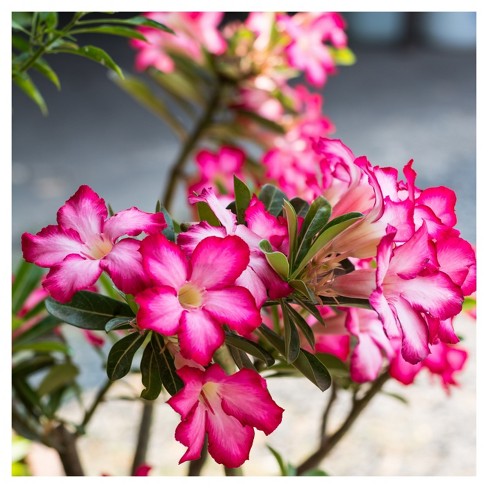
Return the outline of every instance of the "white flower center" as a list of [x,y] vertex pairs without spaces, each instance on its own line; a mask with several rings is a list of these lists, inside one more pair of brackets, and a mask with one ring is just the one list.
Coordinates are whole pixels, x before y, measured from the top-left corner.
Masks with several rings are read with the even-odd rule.
[[187,283],[181,287],[178,293],[178,299],[182,307],[187,309],[196,308],[201,306],[203,301],[202,291],[191,283]]

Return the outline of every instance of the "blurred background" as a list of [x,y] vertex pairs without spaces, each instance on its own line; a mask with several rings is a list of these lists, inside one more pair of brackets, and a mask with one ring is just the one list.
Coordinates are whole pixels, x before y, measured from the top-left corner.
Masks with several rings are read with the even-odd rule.
[[[349,12],[344,14],[349,26],[350,46],[358,58],[354,66],[340,68],[323,89],[324,111],[335,123],[337,136],[358,155],[366,155],[372,164],[402,168],[412,158],[419,188],[444,185],[456,190],[458,227],[465,239],[475,244],[476,236],[476,13],[470,12]],[[47,117],[14,86],[12,96],[13,115],[12,162],[13,207],[12,252],[14,268],[21,256],[20,237],[24,231],[35,232],[54,222],[57,209],[82,184],[88,184],[117,211],[134,205],[143,210],[152,211],[163,187],[164,180],[178,149],[178,140],[157,117],[145,110],[115,85],[102,67],[78,57],[57,55],[48,60],[61,79],[61,92],[38,77],[36,81],[47,102],[49,113]],[[475,324],[466,318],[457,325],[471,356],[467,367],[458,378],[462,388],[454,389],[449,398],[438,384],[433,389],[430,377],[421,375],[413,386],[406,388],[392,382],[389,389],[410,399],[408,406],[388,396],[376,399],[323,467],[333,475],[472,475],[476,474],[475,353]],[[280,448],[291,462],[298,463],[305,453],[303,447],[317,441],[317,423],[326,399],[313,385],[287,380],[269,384],[275,400],[287,410],[283,425],[270,438],[258,437],[249,464],[248,474],[272,474],[278,470],[264,443]],[[88,474],[122,474],[137,430],[138,404],[114,401],[102,407],[81,447]],[[149,460],[156,468],[154,474],[184,474],[177,462],[184,449],[173,440],[174,413],[164,404],[158,411]],[[104,37],[93,38],[92,43],[105,49],[124,70],[133,72],[134,53],[125,39]],[[88,390],[99,384],[103,370],[87,366],[101,361],[89,348],[80,347],[79,359],[84,366],[81,381]],[[186,218],[185,194],[182,188],[175,217]],[[56,474],[55,457],[53,464],[40,462],[39,474]],[[312,410],[305,418],[301,417],[303,397]],[[227,18],[242,17],[246,14],[232,13]],[[105,419],[111,418],[110,430]]]

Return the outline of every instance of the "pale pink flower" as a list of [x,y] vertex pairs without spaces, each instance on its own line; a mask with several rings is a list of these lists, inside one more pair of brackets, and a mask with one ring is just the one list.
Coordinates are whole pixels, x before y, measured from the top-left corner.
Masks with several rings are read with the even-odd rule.
[[274,402],[267,389],[266,382],[259,374],[252,370],[244,369],[228,377],[219,365],[214,364],[204,371],[186,367],[177,371],[186,385],[168,401],[169,405],[181,415],[182,420],[176,429],[175,438],[188,448],[179,463],[200,458],[206,434],[208,441],[208,451],[215,461],[229,468],[238,468],[248,459],[254,438],[254,429],[258,429],[268,435],[275,430],[282,420],[283,409]]
[[153,214],[140,211],[135,207],[120,212],[109,218],[105,202],[89,187],[84,185],[57,211],[57,225],[49,225],[35,235],[24,233],[22,237],[22,249],[25,260],[50,269],[43,285],[55,299],[64,302],[68,302],[77,291],[88,289],[97,281],[102,271],[106,271],[119,289],[125,293],[133,294],[143,288],[147,282],[142,268],[139,250],[140,241],[132,238],[121,238],[126,235],[135,236],[144,232],[148,234],[157,233],[167,226],[162,212]]
[[208,364],[217,348],[224,343],[224,323],[240,334],[248,334],[261,324],[261,317],[250,291],[234,283],[246,268],[249,262],[249,248],[245,242],[237,236],[215,237],[207,237],[196,246],[189,260],[179,246],[169,241],[162,234],[147,237],[141,245],[143,268],[153,281],[153,286],[136,295],[135,299],[140,307],[137,316],[138,325],[144,329],[151,329],[165,336],[178,335],[179,343],[182,355],[203,365]]
[[136,69],[141,71],[153,66],[163,72],[172,72],[174,68],[174,62],[170,55],[172,51],[189,57],[198,62],[203,62],[203,49],[213,54],[219,55],[224,53],[226,49],[226,43],[218,28],[223,16],[223,12],[151,12],[146,14],[148,18],[159,22],[173,29],[175,34],[168,33],[154,28],[144,27],[139,28],[149,42],[133,39],[132,44],[138,51],[136,58]]

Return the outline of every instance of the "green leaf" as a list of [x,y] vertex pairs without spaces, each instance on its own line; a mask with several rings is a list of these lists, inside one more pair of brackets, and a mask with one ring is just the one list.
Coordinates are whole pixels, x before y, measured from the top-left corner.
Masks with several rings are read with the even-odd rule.
[[27,376],[31,374],[36,373],[54,364],[55,360],[52,356],[45,354],[40,354],[22,361],[14,365],[12,372],[12,377],[15,378],[16,377]]
[[281,476],[296,476],[296,469],[289,463],[285,461],[282,455],[268,444],[266,446],[276,460],[279,466]]
[[161,23],[143,16],[137,16],[129,19],[117,19],[117,23],[130,25],[150,27],[170,33],[174,34],[173,30],[167,26]]
[[273,365],[275,361],[273,357],[263,348],[260,345],[241,336],[239,336],[231,332],[226,332],[225,339],[225,343],[228,345],[243,351],[259,359],[265,363],[268,368]]
[[315,255],[329,242],[364,216],[360,213],[356,212],[351,212],[330,221],[320,235],[315,240],[305,256],[299,264],[297,259],[298,268],[293,271],[291,278],[295,278]]
[[80,372],[74,364],[68,363],[63,364],[59,364],[52,367],[42,381],[37,391],[39,397],[49,394],[73,382]]
[[75,294],[72,300],[67,303],[61,303],[56,301],[50,297],[46,299],[46,308],[48,312],[62,321],[83,329],[94,330],[104,330],[107,323],[114,318],[119,318],[132,319],[135,315],[126,303],[92,292],[83,291]]
[[251,192],[247,185],[243,182],[234,174],[234,189],[236,208],[237,216],[237,220],[239,224],[244,224],[244,215],[245,211],[249,206],[252,196]]
[[123,79],[112,77],[112,80],[121,88],[128,93],[143,106],[160,118],[171,128],[180,139],[186,139],[186,131],[180,122],[175,117],[173,112],[162,99],[157,97],[149,87],[141,80],[132,76],[127,76]]
[[294,279],[296,280],[291,280],[289,281],[289,285],[291,286],[303,296],[305,300],[309,300],[313,302],[317,301],[316,300],[313,293],[305,283],[303,280],[298,280]]
[[42,96],[32,81],[28,74],[24,72],[25,73],[17,73],[13,78],[13,82],[30,98],[37,104],[41,111],[44,116],[48,114],[47,106]]
[[320,195],[314,201],[310,207],[305,217],[298,239],[299,246],[296,259],[299,263],[309,249],[312,242],[316,235],[320,233],[327,225],[331,212],[331,207],[328,201]]
[[222,225],[221,223],[212,210],[206,202],[197,202],[196,205],[199,218],[200,221],[204,221],[208,222],[211,226],[219,227]]
[[141,40],[147,42],[146,37],[141,33],[133,28],[121,26],[111,25],[100,25],[100,26],[77,28],[69,33],[73,35],[88,33],[97,34],[106,34],[129,38]]
[[349,66],[355,64],[356,60],[355,54],[347,47],[337,49],[329,47],[329,52],[331,53],[335,63],[339,65]]
[[328,370],[333,371],[335,377],[336,375],[345,376],[350,376],[349,372],[349,368],[347,364],[346,364],[340,359],[336,356],[332,354],[324,353],[318,353],[314,355]]
[[168,211],[163,207],[162,206],[160,211],[164,214],[165,220],[167,225],[165,229],[163,229],[163,233],[167,239],[173,242],[176,242],[176,234],[173,220],[170,215]]
[[153,347],[152,342],[149,342],[146,347],[142,356],[140,366],[142,383],[146,387],[141,393],[141,397],[147,400],[156,400],[162,389],[162,384],[159,369],[159,362]]
[[[330,387],[331,383],[331,377],[325,366],[313,355],[302,349],[300,349],[298,358],[291,364],[322,391],[324,391]],[[285,357],[285,344],[282,338],[266,326],[262,325],[258,329],[268,342],[280,352]]]
[[62,89],[60,83],[58,76],[44,59],[40,58],[34,63],[33,67],[55,85],[58,90]]
[[262,126],[262,127],[271,131],[278,134],[284,135],[286,132],[283,126],[273,121],[261,116],[255,112],[250,111],[242,109],[236,109],[235,111],[240,115],[245,117],[257,123]]
[[12,286],[12,312],[16,314],[20,311],[29,295],[37,288],[40,287],[40,281],[44,273],[42,269],[33,264],[25,262],[22,258],[15,272],[15,277]]
[[297,242],[297,229],[298,225],[297,216],[294,208],[288,200],[284,200],[283,207],[287,222],[288,233],[289,239],[289,256],[290,262],[293,262],[296,250]]
[[123,80],[124,76],[120,68],[113,60],[107,52],[100,48],[90,45],[73,48],[64,45],[57,49],[58,53],[60,51],[77,55],[84,57],[97,63],[102,65],[116,73],[119,77],[119,78]]
[[240,369],[252,369],[257,371],[254,365],[246,353],[240,349],[239,349],[228,344],[227,343],[227,347],[230,354],[236,365]]
[[380,390],[380,393],[395,399],[406,405],[409,405],[409,403],[408,399],[401,395],[393,392],[391,392]]
[[28,350],[36,352],[60,352],[66,354],[69,352],[69,347],[61,342],[49,341],[41,342],[26,343],[12,346],[12,352],[15,353],[22,351]]
[[282,301],[282,308],[284,327],[284,354],[286,359],[289,364],[293,363],[298,357],[300,353],[300,339],[294,322],[290,316],[289,309],[286,305],[284,301]]
[[323,470],[319,469],[312,469],[303,473],[302,476],[329,476],[328,473]]
[[106,323],[104,328],[106,333],[116,330],[128,329],[131,327],[130,323],[133,318],[131,317],[116,317],[111,319]]
[[287,309],[290,319],[295,325],[299,327],[303,334],[305,338],[312,348],[316,347],[315,346],[315,337],[313,331],[302,315],[295,309],[285,302],[283,302],[283,306]]
[[307,301],[305,301],[295,296],[293,300],[297,303],[304,309],[311,313],[317,320],[320,324],[325,325],[324,319],[315,304]]
[[275,186],[270,184],[265,184],[262,188],[260,193],[258,197],[263,203],[267,211],[273,215],[276,216],[280,215],[283,209],[283,202],[288,199],[284,193]]
[[172,97],[187,114],[195,116],[195,105],[204,105],[206,102],[205,92],[201,88],[200,83],[188,78],[182,73],[178,71],[174,71],[171,73],[164,73],[155,68],[149,68],[148,73],[155,82]]
[[56,27],[58,23],[58,16],[57,12],[39,12],[39,19],[40,23],[44,24],[45,28],[45,30],[50,31],[56,28]]
[[282,253],[277,251],[273,251],[270,243],[266,240],[262,240],[259,244],[260,249],[262,250],[270,266],[285,280],[288,278],[289,270],[289,265],[287,257]]
[[128,374],[130,370],[134,356],[145,340],[145,335],[141,334],[138,332],[134,332],[121,339],[113,345],[109,353],[107,361],[107,372],[108,378],[112,381],[118,380]]
[[151,338],[151,342],[158,361],[160,372],[160,377],[163,385],[170,395],[175,395],[183,386],[183,382],[177,373],[175,368],[174,359],[168,349],[165,347],[163,338],[154,332]]

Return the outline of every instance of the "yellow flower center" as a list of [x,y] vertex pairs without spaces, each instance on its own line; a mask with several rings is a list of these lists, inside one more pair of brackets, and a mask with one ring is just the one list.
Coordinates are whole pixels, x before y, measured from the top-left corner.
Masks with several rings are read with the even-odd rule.
[[108,254],[109,254],[113,247],[113,243],[102,234],[98,238],[89,244],[89,256],[93,259],[98,260],[104,258]]
[[178,299],[182,307],[187,309],[200,307],[203,301],[202,292],[201,290],[191,283],[187,283],[181,287],[178,293]]

